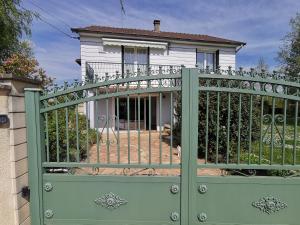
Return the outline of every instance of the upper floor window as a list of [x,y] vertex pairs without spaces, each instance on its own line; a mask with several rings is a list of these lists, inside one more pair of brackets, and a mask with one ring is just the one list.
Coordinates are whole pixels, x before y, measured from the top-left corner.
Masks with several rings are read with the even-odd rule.
[[124,52],[123,63],[126,64],[148,64],[148,49],[146,48],[128,47],[124,47]]
[[197,51],[196,58],[196,63],[200,69],[205,69],[208,65],[209,69],[215,69],[216,67],[216,54],[214,53],[209,52],[205,52]]
[[124,47],[123,56],[123,69],[125,73],[129,72],[130,73],[136,73],[138,72],[138,68],[141,72],[143,72],[147,71],[148,63],[148,48],[128,47]]

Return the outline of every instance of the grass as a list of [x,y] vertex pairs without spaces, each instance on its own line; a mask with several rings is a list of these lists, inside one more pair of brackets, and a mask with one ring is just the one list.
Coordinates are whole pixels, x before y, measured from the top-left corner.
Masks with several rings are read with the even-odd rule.
[[[273,150],[272,152],[271,133],[271,128],[264,124],[264,131],[268,130],[266,134],[263,138],[263,141],[257,140],[251,143],[250,160],[250,164],[259,164],[257,163],[266,164],[288,164],[286,165],[300,164],[300,128],[298,125],[297,134],[297,140],[295,143],[294,132],[294,125],[287,125],[285,131],[285,141],[283,141],[283,126],[278,126],[277,124],[277,129],[274,129],[273,142]],[[249,150],[243,149],[241,156],[241,163],[248,163],[249,155]]]

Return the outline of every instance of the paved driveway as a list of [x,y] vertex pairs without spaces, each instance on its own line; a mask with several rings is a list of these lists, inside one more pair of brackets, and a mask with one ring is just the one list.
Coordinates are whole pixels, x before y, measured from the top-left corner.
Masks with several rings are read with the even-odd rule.
[[[170,141],[168,135],[163,132],[161,138],[159,132],[153,131],[149,135],[149,131],[140,131],[140,138],[136,131],[131,131],[129,135],[129,143],[128,140],[128,136],[127,132],[120,132],[120,141],[119,146],[115,135],[111,133],[109,135],[110,145],[106,145],[107,134],[103,134],[101,142],[97,150],[97,145],[93,145],[90,151],[89,158],[90,162],[94,163],[98,162],[103,163],[117,163],[126,164],[130,163],[134,164],[138,163],[145,164],[150,161],[154,164],[159,164],[160,162],[163,164],[180,164],[180,152],[175,145],[170,149]],[[149,169],[145,168],[139,169],[100,168],[94,171],[83,169],[77,172],[79,173],[83,173],[115,175],[154,175],[175,176],[180,175],[180,169]],[[198,170],[198,175],[221,175],[222,171],[218,169],[204,169],[202,170]],[[199,159],[198,162],[203,164],[203,160]],[[150,147],[149,144],[149,137],[150,135]],[[120,149],[119,154],[118,149]]]

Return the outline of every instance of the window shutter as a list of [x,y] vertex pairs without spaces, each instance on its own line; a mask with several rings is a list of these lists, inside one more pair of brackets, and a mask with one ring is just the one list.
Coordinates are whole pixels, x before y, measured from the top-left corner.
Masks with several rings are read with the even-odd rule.
[[149,67],[150,64],[150,47],[148,47],[147,50],[147,63]]
[[124,78],[124,71],[125,73],[124,68],[124,47],[122,44],[121,49],[121,68],[122,66],[121,71],[122,69],[121,73],[121,77]]
[[216,67],[217,69],[220,65],[219,64],[219,50],[217,50],[216,53]]

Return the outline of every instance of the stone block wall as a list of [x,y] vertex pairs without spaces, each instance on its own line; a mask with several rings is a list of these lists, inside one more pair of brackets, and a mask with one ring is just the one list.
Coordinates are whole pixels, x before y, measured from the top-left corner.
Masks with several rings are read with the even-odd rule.
[[9,122],[5,124],[0,124],[0,225],[30,225],[30,216],[29,203],[27,198],[22,196],[22,188],[28,186],[28,161],[26,135],[25,113],[24,92],[24,88],[35,88],[39,86],[39,83],[35,81],[27,79],[21,79],[12,75],[0,75],[0,115],[7,115],[9,119]]

